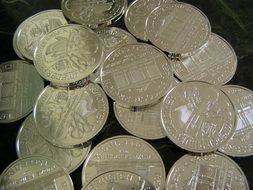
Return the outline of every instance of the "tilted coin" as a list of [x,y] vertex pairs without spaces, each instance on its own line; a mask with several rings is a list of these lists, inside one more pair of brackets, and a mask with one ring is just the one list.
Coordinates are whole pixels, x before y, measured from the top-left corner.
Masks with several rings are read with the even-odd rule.
[[7,190],[12,190],[16,189],[21,190],[26,190],[30,189],[34,190],[51,189],[74,190],[73,184],[71,178],[63,168],[54,161],[45,157],[32,156],[30,157],[22,158],[15,161],[8,166],[3,172],[0,177],[0,189]]
[[113,171],[107,172],[97,176],[90,182],[84,187],[83,186],[82,190],[92,190],[96,189],[103,190],[113,189],[124,190],[155,190],[155,188],[152,183],[149,182],[149,181],[137,174],[132,172],[116,170],[117,171]]
[[125,14],[124,20],[127,28],[134,36],[142,40],[147,41],[148,39],[146,33],[146,28],[145,26],[148,15],[157,7],[165,3],[171,3],[177,1],[175,0],[134,0],[129,6]]
[[16,121],[24,117],[29,114],[32,110],[34,106],[36,100],[38,96],[44,87],[44,81],[37,72],[34,66],[22,60],[17,60],[13,61],[9,61],[1,64],[0,67],[0,123],[7,123]]
[[214,85],[202,82],[192,81],[194,82],[183,82],[178,85],[167,94],[163,100],[161,108],[161,116],[162,124],[166,133],[170,140],[180,147],[189,151],[196,152],[210,152],[218,149],[222,145],[231,137],[235,130],[235,122],[236,120],[234,108],[232,104],[226,95]]
[[107,0],[103,1],[99,0],[92,1],[88,0],[62,0],[61,7],[65,16],[70,20],[76,23],[89,26],[90,27],[95,28],[102,24],[107,24],[109,21],[109,23],[113,20],[120,16],[124,11],[127,5],[127,0]]
[[96,176],[109,171],[116,170],[124,170],[133,172],[143,177],[153,184],[157,190],[161,190],[164,188],[165,176],[165,170],[163,162],[158,152],[149,144],[145,141],[135,137],[131,136],[116,136],[105,140],[96,146],[91,152],[85,162],[82,173],[82,179],[83,185],[87,184]]
[[169,172],[167,177],[166,186],[165,190],[180,190],[184,189],[197,190],[211,189],[220,190],[230,189],[243,190],[249,190],[248,182],[243,172],[237,164],[231,159],[221,154],[216,153],[203,156],[186,155],[180,158],[172,167]]
[[211,33],[211,27],[208,18],[200,10],[193,6],[185,3],[174,3],[166,4],[155,9],[148,17],[146,24],[146,30],[148,39],[155,45],[166,52],[171,53],[181,54],[182,56],[190,54],[194,52],[203,46],[207,42],[209,37]]
[[141,43],[134,44],[128,44],[121,47],[117,49],[110,54],[102,65],[100,76],[101,76],[101,83],[106,93],[114,100],[122,105],[130,106],[142,106],[149,105],[156,102],[166,94],[170,86],[173,79],[172,76],[173,76],[171,67],[168,59],[166,55],[158,49],[153,46],[147,44]]
[[226,85],[228,86],[223,86],[222,89],[228,96],[231,100],[235,108],[237,117],[236,130],[232,137],[223,146],[219,148],[220,151],[231,156],[248,156],[253,155],[253,92],[250,90],[246,88],[240,86],[232,85]]
[[36,68],[43,78],[51,82],[62,84],[66,84],[78,81],[86,77],[94,71],[100,64],[103,59],[103,44],[97,34],[90,29],[86,27],[80,25],[76,25],[66,25],[58,28],[50,32],[41,39],[38,46],[35,51],[34,64]]
[[67,148],[60,148],[51,144],[43,138],[40,135],[35,126],[33,115],[31,113],[23,123],[20,129],[18,134],[16,143],[17,153],[19,157],[38,156],[44,156],[50,158],[59,164],[64,168],[70,173],[72,172],[80,166],[86,158],[90,150],[91,146],[84,148],[80,147],[72,148],[65,149]]
[[232,78],[236,71],[237,63],[237,57],[233,49],[229,43],[224,39],[216,34],[212,33],[207,43],[195,54],[188,57],[183,58],[179,61],[172,61],[171,63],[173,70],[178,78],[183,81],[188,81],[195,80],[208,82],[212,84],[216,84],[221,85],[226,83]]
[[20,24],[14,35],[13,42],[14,49],[17,55],[22,59],[24,58],[29,60],[33,60],[34,56],[34,51],[37,46],[40,39],[41,38],[47,33],[60,26],[68,24],[67,23],[67,22],[63,15],[61,10],[56,10],[52,9],[54,10],[48,10],[40,12],[28,18]]
[[106,96],[102,89],[96,84],[90,83],[84,87],[72,90],[58,89],[48,86],[44,90],[39,97],[36,103],[34,110],[34,115],[36,126],[40,134],[48,141],[55,145],[62,147],[70,147],[84,143],[88,141],[98,134],[101,130],[106,122],[109,111],[108,101]]

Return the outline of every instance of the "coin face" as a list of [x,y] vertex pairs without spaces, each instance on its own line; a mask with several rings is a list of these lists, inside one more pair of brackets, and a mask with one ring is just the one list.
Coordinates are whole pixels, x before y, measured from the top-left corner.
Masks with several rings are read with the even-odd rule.
[[161,190],[164,188],[165,174],[165,170],[162,159],[156,150],[149,144],[143,140],[132,136],[115,136],[104,141],[97,145],[91,152],[85,162],[82,173],[82,179],[83,185],[87,184],[96,176],[109,171],[116,170],[124,170],[133,172],[143,177],[153,184],[157,190]]
[[222,145],[231,137],[235,130],[235,120],[236,122],[234,107],[226,95],[214,85],[202,82],[185,82],[178,85],[169,92],[163,100],[161,108],[161,116],[162,124],[167,135],[175,144],[184,149],[194,152],[210,152],[218,149]]
[[165,190],[171,190],[194,189],[228,189],[245,190],[249,190],[248,182],[243,172],[237,164],[231,159],[221,154],[216,153],[203,156],[198,156],[186,155],[182,157],[173,165],[168,174]]
[[173,70],[178,78],[183,81],[188,81],[195,80],[208,82],[212,84],[222,85],[228,82],[234,75],[236,70],[237,64],[237,57],[233,49],[230,44],[221,37],[216,34],[212,33],[208,41],[196,54],[183,58],[179,61],[173,61],[171,62]]
[[201,47],[207,42],[209,37],[211,33],[211,29],[210,24],[207,17],[200,10],[193,6],[185,3],[174,3],[166,4],[155,9],[148,17],[146,24],[146,30],[148,39],[155,45],[166,52],[179,54],[183,55],[187,55],[192,53],[197,50]]
[[125,45],[117,49],[110,54],[102,65],[100,76],[101,78],[101,83],[106,93],[114,100],[122,105],[131,106],[142,106],[149,105],[156,102],[166,94],[170,86],[173,79],[172,69],[171,68],[167,56],[159,50],[153,46],[147,44],[139,43],[137,44],[131,44]]
[[253,95],[252,91],[243,87],[234,85],[226,85],[228,86],[223,86],[222,89],[228,96],[232,102],[235,108],[236,112],[237,121],[236,126],[236,130],[235,132],[228,142],[226,142],[223,146],[219,148],[220,151],[231,156],[241,156],[239,157],[253,155],[253,144],[252,140],[253,136]]
[[71,147],[75,145],[79,145],[90,140],[91,139],[100,132],[106,122],[109,111],[108,101],[106,96],[102,89],[97,85],[91,83],[84,87],[72,90],[58,89],[48,86],[44,90],[39,97],[36,103],[34,110],[34,115],[36,126],[40,134],[48,141],[57,146],[62,147]]
[[82,79],[86,77],[94,71],[100,64],[103,57],[103,45],[97,34],[90,29],[80,25],[67,25],[58,28],[52,31],[43,37],[35,51],[35,55],[34,62],[36,68],[43,78],[51,82],[62,84],[72,83]]
[[142,40],[147,41],[148,39],[146,33],[146,28],[145,26],[148,15],[157,7],[166,3],[171,3],[176,1],[174,0],[136,0],[130,4],[125,14],[124,20],[127,28],[134,36]]
[[54,161],[45,157],[33,156],[30,157],[22,158],[15,161],[8,166],[3,172],[0,177],[0,189],[9,190],[17,189],[20,190],[24,190],[31,189],[35,190],[48,189],[55,189],[74,190],[73,184],[71,179],[64,169],[60,166]]
[[51,144],[43,138],[40,135],[35,126],[33,115],[32,114],[27,117],[27,118],[22,125],[19,131],[16,144],[18,156],[22,158],[22,157],[35,156],[33,155],[39,156],[39,155],[47,157],[53,160],[63,167],[64,168],[70,173],[72,172],[80,166],[83,162],[87,156],[90,150],[91,146],[84,148],[79,147],[71,148],[65,149],[67,148],[60,148]]
[[139,175],[132,172],[116,170],[117,171],[112,171],[104,173],[96,177],[88,184],[84,187],[83,186],[82,190],[90,190],[94,189],[105,190],[111,189],[130,190],[128,189],[135,190],[155,190],[155,187],[148,181]]
[[62,2],[61,7],[65,16],[70,20],[76,23],[82,24],[83,25],[87,25],[94,28],[100,25],[111,21],[118,17],[122,14],[124,10],[127,5],[127,0],[103,0],[105,1],[97,0],[93,1],[87,0],[62,0]]
[[17,55],[22,59],[24,58],[29,60],[33,60],[34,56],[34,53],[35,49],[38,45],[39,40],[46,34],[56,28],[60,26],[68,24],[67,23],[67,22],[63,15],[61,10],[47,10],[38,13],[30,17],[21,23],[14,35],[13,42],[14,49]]
[[37,72],[34,66],[30,64],[25,61],[19,60],[9,61],[1,64],[0,67],[0,123],[8,123],[16,121],[24,117],[29,114],[32,110],[34,106],[36,100],[41,91],[44,87],[44,82]]

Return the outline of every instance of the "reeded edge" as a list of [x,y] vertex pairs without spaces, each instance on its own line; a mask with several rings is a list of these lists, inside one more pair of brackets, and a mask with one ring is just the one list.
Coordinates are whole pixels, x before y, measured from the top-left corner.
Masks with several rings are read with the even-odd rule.
[[[84,174],[88,163],[91,157],[96,150],[97,148],[106,143],[109,141],[122,138],[127,138],[131,139],[131,138],[142,142],[144,144],[148,146],[155,154],[160,161],[162,166],[162,172],[164,176],[164,178],[166,178],[166,173],[164,164],[162,159],[160,155],[156,149],[150,144],[144,140],[137,137],[132,136],[128,135],[118,135],[106,139],[99,143],[93,148],[88,156],[85,161],[83,166],[82,171],[81,178],[83,187],[85,184],[85,176]],[[166,179],[162,179],[161,189],[163,189],[165,186],[165,180]],[[107,172],[110,171],[114,171],[112,170],[107,170]],[[87,184],[91,181],[93,180],[89,180]],[[151,183],[153,184],[152,181]]]
[[[227,143],[228,141],[232,136],[233,135],[236,128],[237,119],[236,116],[235,108],[233,104],[229,98],[219,87],[219,86],[211,84],[207,82],[203,81],[188,81],[186,82],[182,82],[177,85],[170,90],[164,97],[161,104],[160,113],[160,118],[164,131],[167,135],[168,139],[170,139],[174,144],[183,149],[193,153],[209,153],[218,150],[219,147]],[[177,141],[167,132],[166,127],[164,123],[163,115],[163,104],[164,102],[173,90],[180,85],[184,85],[186,83],[204,83],[212,86],[218,91],[216,92],[221,92],[227,99],[231,106],[233,110],[234,119],[233,126],[234,129],[233,130],[228,136],[229,136],[223,143],[211,149],[205,150],[207,151],[201,150],[197,150],[189,148],[186,146],[180,144],[180,146],[179,146]]]

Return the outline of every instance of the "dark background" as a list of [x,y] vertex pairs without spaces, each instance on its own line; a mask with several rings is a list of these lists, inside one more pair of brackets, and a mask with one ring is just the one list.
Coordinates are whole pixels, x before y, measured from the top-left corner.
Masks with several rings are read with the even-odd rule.
[[[219,34],[227,40],[233,47],[238,57],[238,67],[235,75],[229,83],[243,86],[253,90],[253,76],[252,72],[253,56],[253,0],[183,0],[197,7],[205,13],[209,19],[212,27],[212,32]],[[13,35],[16,29],[21,22],[28,17],[40,11],[55,8],[60,8],[60,0],[0,0],[0,63],[10,60],[20,59],[16,55],[12,46],[12,41]],[[24,119],[8,124],[0,124],[0,173],[13,161],[17,158],[15,147],[16,136],[20,126]],[[167,173],[176,160],[187,152],[181,149],[165,138],[161,140],[149,141],[157,150],[160,154],[164,162]],[[103,132],[96,137],[93,142],[93,146],[105,139],[112,136],[119,135],[128,134],[120,125],[115,118],[112,107],[112,102],[110,99],[110,114],[106,125]],[[243,170],[248,180],[251,189],[253,189],[253,156],[248,157],[238,158],[232,158]],[[75,171],[71,175],[76,190],[81,188],[81,175],[82,165]],[[117,22],[112,25],[125,29],[126,29],[122,18]],[[128,0],[129,4],[133,0]]]

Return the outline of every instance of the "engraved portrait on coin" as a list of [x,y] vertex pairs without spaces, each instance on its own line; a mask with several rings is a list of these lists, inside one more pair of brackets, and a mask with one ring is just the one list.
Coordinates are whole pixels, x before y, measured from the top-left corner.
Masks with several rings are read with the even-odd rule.
[[225,94],[215,86],[207,83],[201,82],[194,81],[190,82],[184,82],[179,84],[164,97],[161,108],[161,118],[164,129],[170,140],[180,147],[189,151],[196,152],[210,152],[218,149],[222,145],[231,137],[235,130],[235,124],[236,120],[234,108],[231,102]]
[[100,132],[106,122],[109,111],[108,102],[106,95],[103,91],[98,85],[91,83],[84,87],[72,90],[58,89],[48,86],[44,90],[39,97],[35,106],[34,115],[36,126],[40,134],[47,140],[53,144],[62,147],[66,147],[66,148],[81,144],[88,141]]

